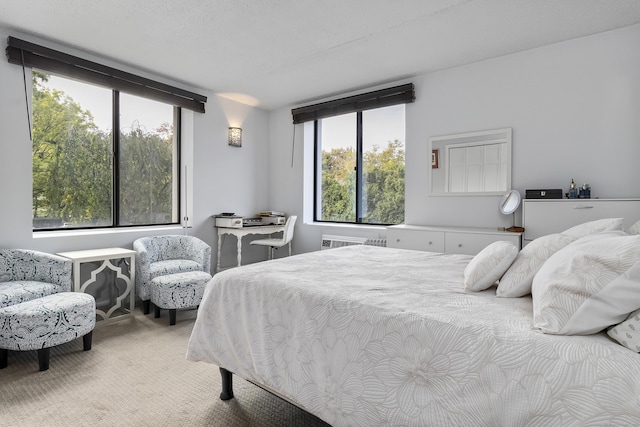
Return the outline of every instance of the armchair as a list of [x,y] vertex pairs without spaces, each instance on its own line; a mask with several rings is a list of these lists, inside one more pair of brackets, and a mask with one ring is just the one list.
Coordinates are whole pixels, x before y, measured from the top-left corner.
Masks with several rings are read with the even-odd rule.
[[210,274],[211,252],[211,247],[201,240],[193,236],[177,235],[166,235],[140,238],[134,241],[133,248],[136,252],[136,293],[143,302],[143,312],[147,315],[150,311],[151,289],[151,283],[154,278],[179,273],[198,271],[202,271]]
[[71,291],[71,284],[72,264],[71,260],[52,254],[32,250],[14,249],[0,249],[0,308],[6,307],[57,293]]

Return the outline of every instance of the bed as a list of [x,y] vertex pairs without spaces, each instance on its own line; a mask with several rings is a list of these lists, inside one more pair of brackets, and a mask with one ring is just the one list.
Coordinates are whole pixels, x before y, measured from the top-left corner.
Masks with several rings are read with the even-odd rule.
[[605,331],[585,336],[563,336],[544,333],[533,326],[532,297],[497,298],[495,286],[472,292],[465,288],[465,270],[475,258],[467,255],[453,255],[369,246],[353,246],[299,255],[240,267],[216,274],[207,287],[188,346],[187,358],[220,366],[223,378],[222,399],[232,398],[231,373],[256,384],[335,426],[375,426],[392,425],[415,426],[565,426],[640,425],[640,355],[612,340]]

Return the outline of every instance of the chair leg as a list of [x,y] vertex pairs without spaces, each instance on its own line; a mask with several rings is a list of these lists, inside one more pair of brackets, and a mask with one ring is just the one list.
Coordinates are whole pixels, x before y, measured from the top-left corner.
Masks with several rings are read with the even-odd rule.
[[150,313],[150,300],[143,300],[143,314],[147,315],[148,314]]
[[45,371],[49,369],[50,349],[51,348],[43,348],[37,350],[39,365],[39,370],[41,371]]
[[156,305],[154,305],[154,318],[160,318],[160,313],[161,309]]
[[175,325],[176,323],[176,309],[170,309],[169,312],[170,321],[170,325]]
[[8,365],[8,350],[6,349],[0,349],[0,369],[3,369],[7,367]]
[[83,337],[83,351],[87,351],[91,350],[92,346],[92,330],[85,335]]

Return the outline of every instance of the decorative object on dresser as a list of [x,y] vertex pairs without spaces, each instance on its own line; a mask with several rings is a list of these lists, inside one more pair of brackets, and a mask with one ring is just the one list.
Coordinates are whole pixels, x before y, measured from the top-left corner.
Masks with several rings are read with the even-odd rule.
[[522,233],[516,232],[499,231],[493,228],[451,227],[414,225],[401,224],[387,227],[387,246],[393,248],[410,249],[434,252],[475,255],[490,244],[496,241],[509,241],[520,250]]
[[525,199],[562,199],[562,189],[526,189],[525,192]]
[[513,222],[511,227],[505,229],[505,231],[514,232],[523,232],[525,228],[521,227],[516,227],[515,222],[515,213],[520,205],[521,201],[521,197],[520,193],[516,190],[511,190],[504,194],[500,202],[499,208],[501,213],[507,215],[512,215]]
[[573,226],[594,220],[606,218],[623,218],[622,230],[627,230],[631,225],[640,220],[640,198],[629,198],[627,199],[568,199],[546,200],[524,199],[523,204],[523,225],[525,229],[523,237],[523,245],[527,244],[538,237],[561,232]]

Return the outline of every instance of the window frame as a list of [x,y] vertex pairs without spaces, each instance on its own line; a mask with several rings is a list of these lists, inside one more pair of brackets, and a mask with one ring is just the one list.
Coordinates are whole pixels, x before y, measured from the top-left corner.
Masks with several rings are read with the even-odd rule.
[[[29,135],[31,135],[31,125],[32,115],[29,110],[32,106],[28,94],[33,92],[28,88],[26,69],[38,69],[47,73],[77,80],[81,82],[95,85],[120,93],[124,93],[173,106],[174,146],[175,153],[174,162],[176,168],[173,173],[176,180],[175,187],[172,191],[175,196],[175,202],[172,208],[172,217],[175,212],[176,222],[126,225],[120,224],[119,191],[112,191],[112,226],[73,227],[73,230],[88,229],[92,230],[116,228],[164,226],[168,225],[181,224],[182,198],[182,164],[181,133],[182,107],[195,112],[204,113],[207,97],[184,89],[95,62],[41,45],[10,36],[8,36],[6,52],[8,62],[22,67],[25,93],[25,101],[29,123]],[[119,153],[115,151],[120,139],[120,126],[113,125],[112,133],[113,163],[117,165]],[[33,217],[32,219],[32,231],[69,231],[71,228],[33,228]],[[113,189],[118,184],[115,176],[116,170],[114,166],[112,182]],[[112,119],[115,124],[120,115],[113,113]],[[112,111],[116,111],[114,105],[119,104],[112,102]],[[184,207],[189,211],[189,206]]]
[[356,160],[355,207],[355,221],[336,221],[321,219],[322,202],[321,204],[322,188],[321,189],[322,180],[322,158],[321,135],[319,120],[326,118],[336,116],[328,116],[314,120],[314,184],[313,207],[313,221],[319,223],[350,224],[359,225],[384,226],[397,225],[389,223],[371,223],[363,221],[363,202],[362,198],[364,179],[363,172],[364,174],[363,160],[364,156],[363,149],[364,144],[363,137],[363,110],[346,112],[342,115],[356,113],[356,139],[355,144]]
[[[400,85],[344,97],[309,105],[293,108],[291,112],[295,131],[295,125],[300,123],[313,122],[314,126],[313,132],[314,146],[313,173],[313,221],[320,223],[333,223],[383,226],[392,224],[375,224],[363,222],[361,216],[362,212],[361,185],[356,185],[356,204],[360,204],[356,208],[356,217],[359,222],[334,221],[318,220],[321,207],[319,203],[319,180],[320,175],[318,169],[318,160],[321,156],[319,145],[319,131],[318,120],[331,117],[353,113],[360,113],[364,111],[402,104],[408,104],[416,101],[414,83],[405,83]],[[360,120],[360,130],[356,139],[360,139],[360,152],[357,156],[357,172],[360,176],[359,181],[362,182],[362,120]]]
[[[120,152],[121,133],[120,124],[120,90],[101,86],[107,90],[111,90],[111,121],[112,125],[111,140],[112,159],[111,166],[112,175],[111,190],[111,225],[62,227],[47,227],[37,228],[31,227],[34,233],[43,232],[114,229],[166,226],[172,226],[181,224],[182,192],[182,163],[181,134],[182,108],[172,104],[173,113],[174,139],[174,147],[175,157],[174,162],[177,166],[174,172],[176,193],[176,199],[172,211],[175,211],[175,221],[167,222],[156,222],[149,224],[120,224],[121,191],[120,180],[121,175]],[[36,70],[63,78],[69,77],[35,67]],[[135,94],[137,97],[164,103],[169,107],[170,103],[159,101]],[[85,84],[96,84],[79,78],[73,78],[79,82]]]

